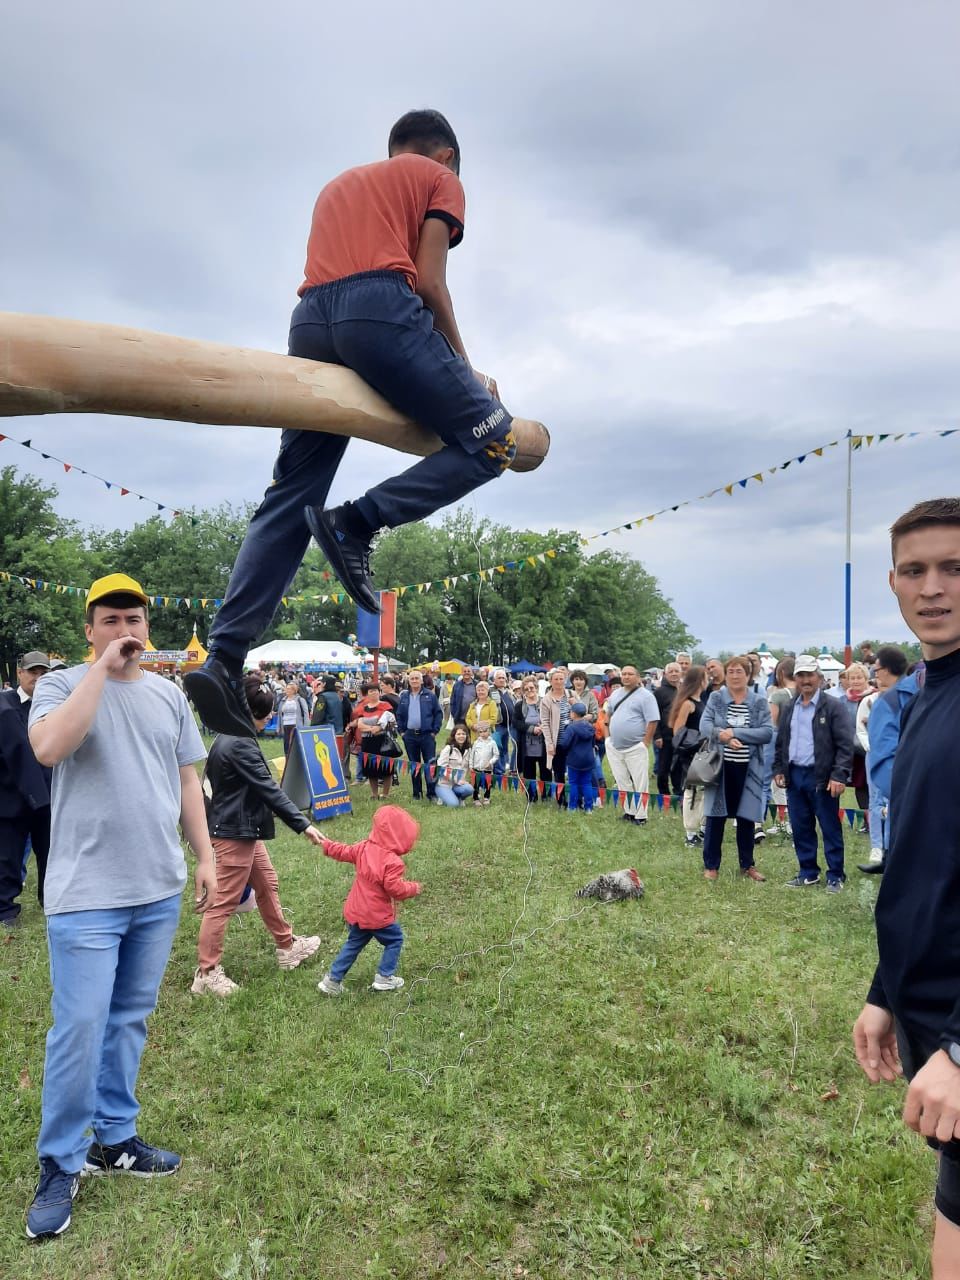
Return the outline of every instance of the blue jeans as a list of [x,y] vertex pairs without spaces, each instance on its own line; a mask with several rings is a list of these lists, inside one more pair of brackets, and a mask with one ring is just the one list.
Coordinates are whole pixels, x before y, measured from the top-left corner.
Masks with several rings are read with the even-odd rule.
[[789,768],[789,784],[787,788],[788,811],[800,872],[805,876],[819,876],[817,829],[818,822],[822,833],[828,880],[845,880],[843,834],[839,811],[839,800],[825,791],[814,786],[814,767],[791,764]]
[[566,776],[568,809],[577,810],[582,802],[584,810],[588,813],[592,811],[596,797],[593,779],[593,769],[576,769],[568,766],[566,770]]
[[350,924],[347,938],[333,962],[330,969],[331,977],[338,982],[342,981],[362,951],[372,939],[376,939],[384,949],[377,972],[385,977],[392,976],[396,972],[404,937],[402,929],[398,922],[376,929],[364,929],[355,924]]
[[763,767],[762,808],[761,823],[768,818],[771,799],[771,790],[773,774],[773,765],[776,749],[776,730],[774,736],[763,748]]
[[869,825],[870,843],[872,849],[886,849],[887,839],[887,831],[883,812],[886,805],[885,798],[870,780],[868,770],[869,802]]
[[461,801],[473,797],[473,788],[472,784],[462,783],[446,784],[438,782],[436,786],[436,797],[449,807],[459,807]]
[[[394,527],[424,518],[501,474],[516,452],[510,433],[512,418],[478,381],[466,363],[433,326],[433,316],[398,271],[367,272],[307,290],[291,316],[289,355],[348,366],[399,410],[439,436],[447,446],[365,493],[356,504],[372,527]],[[253,641],[264,633],[302,562],[310,536],[302,514],[304,505],[323,506],[347,445],[347,438],[319,432],[284,430],[271,484],[251,521],[232,571],[224,600],[213,624],[207,647],[241,660]]]
[[[436,795],[435,782],[430,776],[427,766],[436,754],[436,736],[426,731],[407,730],[402,736],[411,770],[412,791],[414,798],[422,798],[424,778],[426,782],[426,791],[428,799],[433,799]],[[419,772],[413,768],[417,763],[423,766]]]
[[498,726],[493,735],[500,750],[500,755],[494,766],[494,777],[499,778],[513,770],[516,751],[516,741],[513,731],[504,726]]
[[53,1025],[47,1034],[38,1153],[51,1158],[65,1173],[79,1172],[90,1144],[89,1129],[106,1145],[118,1144],[136,1134],[139,1107],[135,1091],[149,1015],[153,1012],[179,919],[181,899],[177,896],[133,907],[73,912],[48,916],[47,926],[52,994]]

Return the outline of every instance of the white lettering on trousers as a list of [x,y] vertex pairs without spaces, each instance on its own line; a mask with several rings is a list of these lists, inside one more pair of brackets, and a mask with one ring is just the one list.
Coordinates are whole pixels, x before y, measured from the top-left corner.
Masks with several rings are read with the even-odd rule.
[[477,426],[473,428],[473,434],[475,438],[480,439],[499,424],[506,416],[506,410],[501,406],[485,419]]

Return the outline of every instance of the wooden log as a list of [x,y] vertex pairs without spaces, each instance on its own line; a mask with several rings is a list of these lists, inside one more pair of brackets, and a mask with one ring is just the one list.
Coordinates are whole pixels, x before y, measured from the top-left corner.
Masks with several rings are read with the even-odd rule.
[[[397,412],[349,369],[299,358],[128,328],[52,317],[0,312],[0,416],[63,413],[102,413],[209,424],[303,429],[356,437],[423,457],[443,447],[439,438]],[[549,431],[539,422],[516,418],[513,426],[519,449],[511,469],[525,472],[539,467],[549,448]]]

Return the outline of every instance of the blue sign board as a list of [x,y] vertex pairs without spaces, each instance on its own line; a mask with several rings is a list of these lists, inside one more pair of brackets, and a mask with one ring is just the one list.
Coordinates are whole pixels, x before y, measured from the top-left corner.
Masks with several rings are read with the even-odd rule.
[[309,811],[313,820],[322,820],[353,811],[333,728],[329,725],[320,725],[297,730],[280,786],[298,808]]

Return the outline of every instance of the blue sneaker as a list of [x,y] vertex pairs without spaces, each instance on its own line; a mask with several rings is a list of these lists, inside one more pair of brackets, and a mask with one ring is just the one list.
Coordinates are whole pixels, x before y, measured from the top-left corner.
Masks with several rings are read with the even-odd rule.
[[806,888],[816,886],[820,884],[820,879],[819,875],[806,875],[799,873],[787,882],[785,887],[796,888]]
[[35,1239],[62,1234],[71,1224],[72,1202],[78,1191],[80,1179],[78,1174],[63,1172],[52,1158],[40,1157],[41,1173],[34,1198],[27,1212],[26,1234],[28,1238]]
[[843,887],[843,881],[836,878],[828,878],[825,887],[827,892],[832,893],[838,893],[842,891]]
[[82,1171],[84,1175],[98,1175],[112,1173],[124,1173],[139,1177],[165,1176],[176,1173],[182,1165],[182,1158],[177,1154],[149,1145],[135,1134],[123,1143],[112,1145],[105,1145],[95,1141],[89,1149]]

